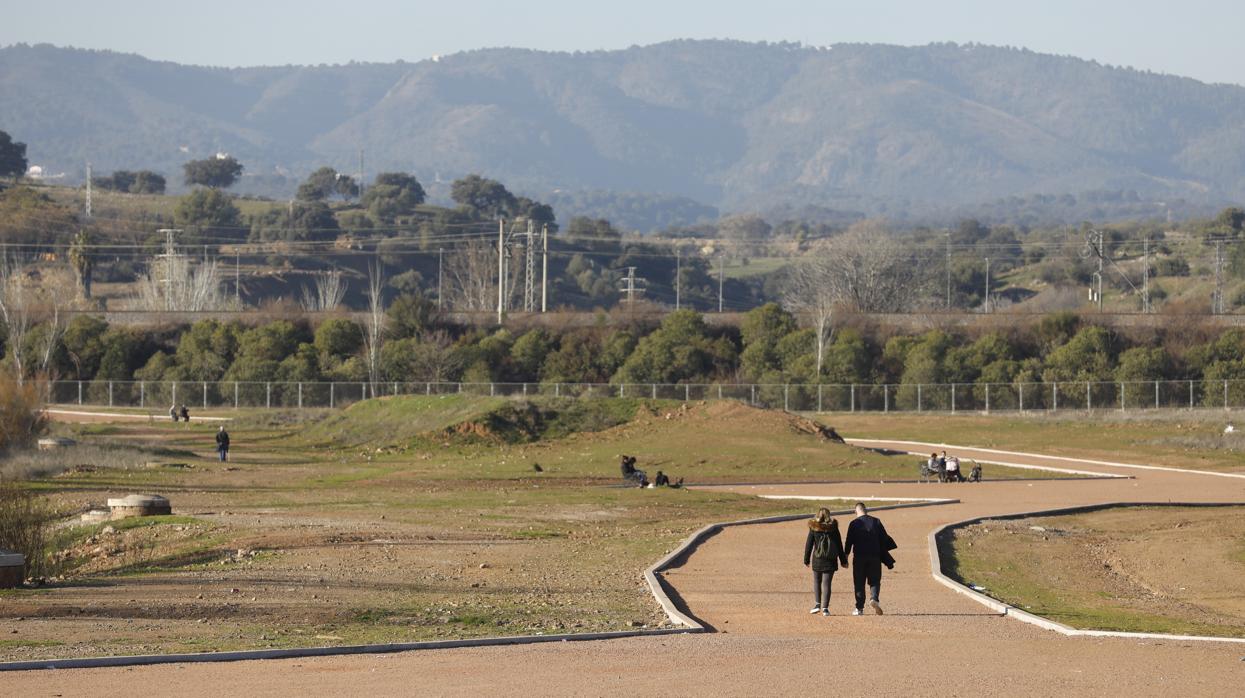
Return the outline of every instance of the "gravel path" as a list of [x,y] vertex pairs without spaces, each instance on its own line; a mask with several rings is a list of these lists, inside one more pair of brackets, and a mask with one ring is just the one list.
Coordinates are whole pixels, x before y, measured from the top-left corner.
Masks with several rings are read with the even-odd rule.
[[[1130,470],[1024,456],[1024,463],[1089,469],[1136,476],[1132,479],[1034,482],[987,482],[979,485],[857,484],[737,487],[739,492],[840,497],[958,496],[962,504],[884,512],[880,515],[899,544],[897,569],[885,572],[882,593],[886,616],[851,617],[850,575],[836,574],[830,619],[808,615],[807,573],[800,563],[804,531],[803,522],[731,528],[708,541],[681,567],[666,575],[693,613],[718,631],[705,635],[273,661],[18,673],[2,676],[6,695],[187,695],[222,696],[480,694],[600,695],[649,693],[735,695],[836,693],[886,695],[1233,695],[1245,680],[1245,649],[1236,644],[1065,637],[992,614],[982,606],[937,584],[930,575],[926,536],[936,525],[975,516],[1107,501],[1245,501],[1245,481],[1196,474]],[[970,449],[955,448],[961,457],[987,457]]]

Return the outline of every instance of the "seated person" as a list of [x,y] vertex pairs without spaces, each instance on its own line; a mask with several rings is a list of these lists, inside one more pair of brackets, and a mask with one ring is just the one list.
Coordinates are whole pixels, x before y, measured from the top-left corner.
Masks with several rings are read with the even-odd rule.
[[669,477],[659,470],[656,474],[654,481],[654,484],[658,487],[669,486],[670,482]]
[[960,465],[957,457],[951,456],[946,460],[946,476],[948,481],[962,481],[962,478],[960,474]]
[[978,463],[974,462],[974,465],[970,472],[969,481],[972,482],[981,482],[982,476],[982,466]]

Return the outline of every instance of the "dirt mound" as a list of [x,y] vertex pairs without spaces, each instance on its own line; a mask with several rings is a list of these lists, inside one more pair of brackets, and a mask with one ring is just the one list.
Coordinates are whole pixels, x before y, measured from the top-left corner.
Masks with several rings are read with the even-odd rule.
[[650,403],[641,406],[631,424],[622,426],[613,431],[633,429],[643,430],[664,422],[679,421],[680,429],[694,426],[697,422],[712,426],[713,430],[725,432],[734,431],[745,432],[792,433],[812,435],[821,440],[844,444],[844,441],[834,428],[813,420],[789,413],[752,407],[744,403],[733,401],[701,401],[693,403],[684,403],[675,408],[662,409],[660,405]]

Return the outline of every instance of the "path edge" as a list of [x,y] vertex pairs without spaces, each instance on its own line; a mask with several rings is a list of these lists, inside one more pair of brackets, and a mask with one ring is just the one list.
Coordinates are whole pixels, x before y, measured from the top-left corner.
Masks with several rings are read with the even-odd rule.
[[930,532],[927,541],[932,575],[937,582],[1005,616],[1070,637],[1103,637],[1181,641],[1223,642],[1245,644],[1245,638],[1185,635],[1078,629],[1023,610],[977,591],[945,575],[942,571],[942,563],[938,547],[938,537],[946,532],[990,520],[1012,520],[1025,518],[1085,513],[1123,507],[1241,507],[1241,502],[1169,502],[1112,502],[975,517],[945,524]]

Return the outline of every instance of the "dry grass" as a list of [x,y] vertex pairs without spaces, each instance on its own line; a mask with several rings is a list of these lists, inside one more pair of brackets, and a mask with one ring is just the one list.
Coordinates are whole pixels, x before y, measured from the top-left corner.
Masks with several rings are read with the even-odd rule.
[[0,453],[17,448],[29,447],[46,428],[48,420],[43,412],[45,391],[43,383],[33,380],[19,381],[10,370],[0,371]]

